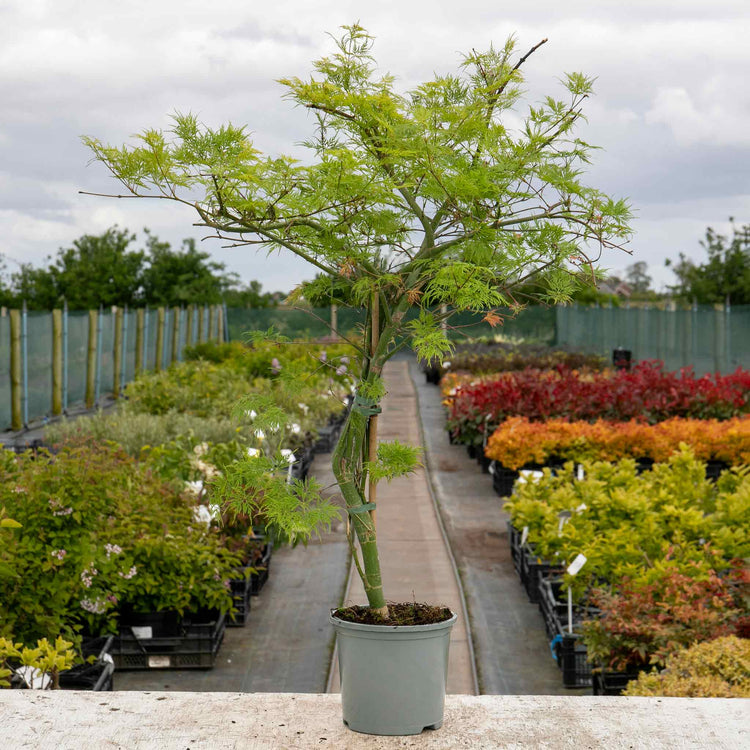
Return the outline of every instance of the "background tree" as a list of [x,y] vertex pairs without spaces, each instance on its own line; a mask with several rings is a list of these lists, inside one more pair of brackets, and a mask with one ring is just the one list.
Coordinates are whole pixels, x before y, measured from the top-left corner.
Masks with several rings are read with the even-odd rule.
[[[29,310],[49,310],[61,306],[66,299],[70,309],[95,309],[101,306],[177,306],[185,304],[216,304],[239,283],[236,274],[225,273],[225,264],[210,260],[210,253],[198,251],[194,239],[183,240],[181,249],[176,251],[145,229],[146,240],[144,249],[131,248],[137,235],[115,226],[98,235],[85,234],[73,242],[72,247],[59,249],[56,258],[47,257],[48,266],[39,268],[24,263],[6,282],[5,265],[0,266],[0,304],[10,307],[20,307],[25,300]],[[259,282],[249,282],[246,297],[255,306],[268,306],[273,295],[261,295]]]
[[215,304],[221,301],[226,290],[238,281],[236,274],[224,274],[225,265],[218,262],[210,261],[210,253],[198,251],[194,238],[183,240],[181,250],[175,252],[168,243],[160,241],[146,230],[147,237],[146,244],[148,265],[142,272],[142,297],[147,304],[155,306],[163,305],[170,306],[193,304]]
[[251,309],[273,307],[278,305],[287,295],[281,292],[263,292],[261,283],[256,280],[252,280],[244,286],[237,286],[224,292],[224,301],[228,307],[246,308]]
[[718,234],[710,226],[706,231],[705,239],[700,242],[709,257],[703,264],[696,264],[680,252],[678,263],[667,260],[666,265],[671,267],[678,279],[678,284],[670,288],[675,296],[687,302],[695,301],[699,304],[712,304],[729,302],[735,305],[750,304],[750,223],[738,228],[730,216],[732,232],[731,238]]
[[[136,145],[115,148],[87,136],[84,141],[131,195],[172,200],[198,210],[198,223],[233,245],[288,251],[308,261],[319,277],[296,290],[312,301],[335,297],[366,308],[368,322],[358,346],[363,365],[356,396],[333,456],[333,467],[360,549],[354,556],[371,609],[388,618],[382,586],[368,479],[388,478],[414,469],[414,450],[399,444],[380,443],[374,460],[374,416],[383,395],[382,368],[398,349],[411,343],[421,359],[438,358],[452,349],[441,326],[440,306],[484,312],[491,323],[500,320],[499,306],[514,305],[511,287],[545,271],[541,301],[569,301],[579,270],[592,268],[604,249],[618,246],[628,235],[629,206],[581,183],[582,166],[589,161],[590,147],[572,134],[591,89],[591,80],[578,72],[564,76],[565,101],[548,97],[527,111],[522,127],[514,130],[508,115],[521,95],[521,67],[542,42],[514,61],[514,40],[497,49],[467,54],[457,75],[440,75],[403,94],[395,90],[392,75],[376,76],[371,37],[358,24],[346,28],[332,55],[316,61],[314,77],[283,79],[289,100],[312,111],[317,128],[306,144],[312,152],[309,162],[263,155],[254,148],[244,128],[227,125],[215,130],[199,124],[193,115],[176,115],[171,137],[158,130],[145,130]],[[238,467],[236,503],[248,513],[261,506],[292,536],[304,535],[300,514],[291,511],[298,488],[270,488],[271,478],[248,461]],[[406,312],[417,307],[418,318],[407,322]],[[313,502],[305,493],[296,508]]]
[[645,293],[650,290],[652,279],[647,273],[648,267],[647,263],[643,261],[638,261],[628,266],[626,269],[625,281],[631,289],[633,293]]

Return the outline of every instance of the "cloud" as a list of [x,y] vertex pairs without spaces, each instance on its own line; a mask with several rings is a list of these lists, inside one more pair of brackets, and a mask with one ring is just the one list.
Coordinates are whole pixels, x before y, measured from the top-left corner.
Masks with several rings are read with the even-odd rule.
[[[333,50],[327,33],[358,19],[377,36],[375,54],[383,70],[395,73],[399,88],[408,88],[433,74],[455,71],[463,51],[499,43],[515,32],[520,54],[546,36],[550,41],[526,63],[528,102],[563,92],[557,81],[564,71],[580,70],[596,77],[596,96],[586,103],[589,121],[580,135],[603,149],[595,152],[586,181],[614,195],[629,197],[638,214],[634,248],[648,257],[676,256],[680,249],[697,253],[704,227],[734,213],[740,222],[750,219],[746,165],[750,156],[750,95],[744,78],[750,62],[746,33],[750,19],[750,4],[742,0],[633,0],[627,3],[543,0],[508,8],[480,0],[415,0],[400,5],[396,16],[388,3],[365,8],[353,0],[279,0],[261,5],[230,0],[129,0],[117,4],[80,0],[6,0],[0,6],[0,94],[4,105],[0,124],[0,252],[38,262],[84,233],[102,231],[115,222],[138,233],[145,225],[176,246],[186,236],[202,237],[188,209],[136,201],[107,201],[78,195],[80,189],[104,192],[117,189],[101,165],[86,166],[90,156],[78,139],[83,132],[117,144],[146,127],[168,128],[173,111],[193,111],[213,126],[229,121],[248,125],[258,148],[271,153],[298,151],[296,144],[309,134],[310,114],[282,99],[278,77],[310,74],[312,60]],[[247,250],[223,250],[211,239],[202,245],[246,279],[259,278],[267,287],[284,288],[309,274],[301,263]]]
[[723,103],[705,104],[699,108],[685,88],[679,87],[658,88],[651,108],[645,115],[646,123],[663,123],[670,128],[678,144],[682,146],[689,146],[701,143],[728,145],[750,146],[750,131],[747,120],[747,112],[742,112],[739,108],[733,112],[731,100]]

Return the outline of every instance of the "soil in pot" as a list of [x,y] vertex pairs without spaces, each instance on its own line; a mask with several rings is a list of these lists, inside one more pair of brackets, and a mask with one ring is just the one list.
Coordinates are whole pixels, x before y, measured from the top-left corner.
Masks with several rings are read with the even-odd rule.
[[449,620],[454,615],[447,607],[418,603],[406,603],[388,604],[389,619],[385,619],[366,606],[352,606],[335,610],[334,616],[344,621],[362,624],[391,626],[398,625],[403,625],[407,626],[435,624]]

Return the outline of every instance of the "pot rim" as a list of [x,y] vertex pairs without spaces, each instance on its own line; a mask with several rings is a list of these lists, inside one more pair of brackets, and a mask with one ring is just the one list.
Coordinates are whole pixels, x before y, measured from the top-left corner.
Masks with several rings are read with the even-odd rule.
[[437,623],[432,623],[420,625],[402,625],[355,623],[344,620],[335,616],[335,611],[341,607],[337,607],[330,610],[329,621],[334,627],[361,632],[383,633],[388,632],[415,633],[430,631],[437,631],[450,628],[455,624],[458,618],[457,613],[453,612],[451,618]]

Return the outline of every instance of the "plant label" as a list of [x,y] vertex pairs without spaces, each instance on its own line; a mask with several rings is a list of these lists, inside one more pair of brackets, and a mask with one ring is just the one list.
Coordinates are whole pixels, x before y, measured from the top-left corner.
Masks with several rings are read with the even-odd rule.
[[574,576],[581,570],[585,563],[586,563],[587,559],[584,555],[579,553],[576,557],[568,567],[567,572],[569,575]]
[[130,628],[134,637],[139,640],[153,639],[153,630],[151,626],[134,626]]
[[169,668],[171,663],[169,655],[152,655],[148,657],[148,668]]
[[522,531],[521,540],[521,544],[522,546],[526,544],[528,537],[529,532],[529,528],[528,526],[524,526]]
[[582,481],[585,477],[585,476],[582,464],[578,464],[576,470],[576,476],[577,480]]

